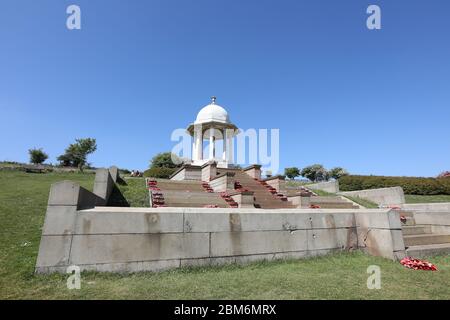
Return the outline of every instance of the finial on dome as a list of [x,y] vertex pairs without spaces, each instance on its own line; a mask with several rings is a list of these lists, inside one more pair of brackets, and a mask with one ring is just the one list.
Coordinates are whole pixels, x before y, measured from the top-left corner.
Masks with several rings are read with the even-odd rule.
[[214,96],[212,96],[211,99],[211,103],[214,104],[215,104],[217,98]]

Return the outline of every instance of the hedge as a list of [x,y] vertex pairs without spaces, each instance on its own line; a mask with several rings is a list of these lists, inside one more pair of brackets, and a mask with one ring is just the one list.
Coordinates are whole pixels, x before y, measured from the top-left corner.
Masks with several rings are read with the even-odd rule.
[[179,169],[177,168],[176,168],[156,167],[144,171],[144,177],[150,177],[157,178],[168,179],[172,173]]
[[405,194],[420,195],[439,195],[443,194],[450,195],[450,178],[434,178],[412,177],[401,177],[379,176],[346,175],[340,178],[339,181],[339,186],[341,191],[353,191],[358,190],[391,187],[399,186],[403,188]]

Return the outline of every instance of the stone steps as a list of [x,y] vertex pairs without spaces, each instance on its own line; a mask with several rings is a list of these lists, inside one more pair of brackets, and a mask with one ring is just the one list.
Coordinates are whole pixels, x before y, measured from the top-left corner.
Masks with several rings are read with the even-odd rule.
[[417,235],[404,235],[404,242],[406,247],[423,245],[438,244],[449,243],[450,245],[450,235],[442,234],[421,234]]
[[329,203],[324,202],[316,203],[315,201],[311,201],[310,204],[313,205],[317,205],[321,207],[319,208],[326,209],[357,209],[359,208],[351,203],[329,202]]
[[172,202],[168,201],[165,201],[165,205],[169,207],[204,207],[207,205],[216,205],[221,208],[229,208],[230,206],[222,201],[221,202],[217,201],[218,202],[212,201],[208,201],[207,203],[203,202],[194,202],[196,201],[188,202],[184,202],[176,201]]
[[421,245],[411,246],[406,249],[406,255],[409,256],[416,258],[422,258],[435,255],[442,254],[450,254],[450,243],[442,243],[440,244],[435,244]]
[[416,225],[414,217],[414,212],[399,210],[400,216],[405,216],[406,221],[402,223],[402,230],[404,242],[406,249],[406,255],[415,258],[421,258],[438,254],[446,254],[450,253],[450,235],[444,234],[433,234],[432,229],[430,225]]
[[[219,207],[226,208],[231,206],[217,193],[211,192],[205,192],[205,188],[203,186],[201,181],[179,181],[156,179],[157,182],[156,187],[160,189],[160,191],[155,191],[162,194],[161,200],[164,206],[171,207],[204,207],[210,205],[215,205]],[[155,200],[157,205],[159,203]]]
[[431,226],[421,225],[413,225],[411,226],[403,226],[402,229],[403,235],[414,235],[427,234],[431,234]]
[[235,171],[235,180],[239,182],[242,186],[244,188],[254,192],[254,197],[255,207],[260,208],[270,209],[283,208],[294,208],[296,207],[289,202],[277,196],[277,193],[273,194],[269,192],[269,188],[265,186],[248,175],[242,171]]

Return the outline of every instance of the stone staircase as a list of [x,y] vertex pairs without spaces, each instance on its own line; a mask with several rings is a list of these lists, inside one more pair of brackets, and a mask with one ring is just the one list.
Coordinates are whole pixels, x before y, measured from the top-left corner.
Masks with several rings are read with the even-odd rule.
[[402,222],[402,230],[404,242],[406,250],[406,255],[411,257],[418,258],[439,254],[450,254],[450,235],[446,234],[437,234],[432,232],[432,227],[429,225],[417,225],[415,221],[413,212],[400,210],[399,212],[400,216],[405,218]]
[[160,193],[162,196],[162,202],[158,203],[158,206],[177,207],[201,207],[214,206],[222,208],[232,207],[219,193],[208,192],[208,190],[201,181],[187,180],[176,181],[164,179],[150,179],[156,181],[156,187],[160,190],[150,191],[148,192]]
[[[293,204],[288,201],[285,195],[279,193],[262,181],[257,179],[253,178],[243,171],[241,170],[232,170],[235,174],[234,178],[237,183],[244,189],[254,192],[254,200],[256,208],[271,209],[297,208]],[[218,174],[222,173],[230,170],[225,170],[221,169],[223,170],[218,170]]]
[[347,200],[340,196],[311,196],[310,198],[310,202],[312,205],[316,205],[323,209],[359,209],[359,207],[355,205],[350,201]]
[[359,209],[360,207],[348,199],[344,197],[340,196],[319,196],[310,192],[304,187],[299,188],[294,188],[296,189],[291,188],[287,189],[286,194],[290,196],[300,195],[304,197],[309,197],[310,205],[314,207],[319,207],[325,209]]

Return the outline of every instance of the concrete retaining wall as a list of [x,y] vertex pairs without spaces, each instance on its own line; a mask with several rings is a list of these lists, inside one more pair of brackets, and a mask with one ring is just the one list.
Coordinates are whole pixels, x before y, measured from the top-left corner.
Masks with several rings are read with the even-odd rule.
[[335,181],[330,181],[317,183],[305,185],[308,189],[315,190],[320,190],[331,193],[338,193],[339,191],[339,183],[336,179]]
[[86,209],[95,203],[96,196],[71,182],[63,182],[52,186],[52,194],[64,192],[64,199],[58,201],[51,195],[44,225],[36,268],[38,273],[65,272],[68,265],[78,265],[83,270],[110,271],[117,272],[154,271],[187,265],[219,264],[233,262],[245,262],[265,259],[294,258],[313,256],[335,251],[362,248],[370,253],[395,259],[402,248],[397,239],[399,224],[394,212],[382,209],[366,210],[278,209],[274,210],[254,209],[164,208],[130,208],[98,207]]
[[405,203],[405,199],[403,189],[400,187],[393,187],[389,188],[371,189],[346,192],[341,192],[338,194],[353,197],[358,197],[372,201],[379,205],[401,205]]
[[380,256],[397,260],[405,257],[405,248],[399,212],[393,210],[389,211],[380,211],[357,209],[359,213],[354,215],[357,227],[358,241],[359,247],[371,255]]
[[201,175],[202,171],[200,166],[184,165],[184,166],[171,175],[170,179],[173,180],[201,180],[202,176]]
[[187,208],[135,208],[103,207],[97,205],[107,200],[112,181],[119,179],[114,170],[99,170],[95,188],[99,194],[92,193],[70,180],[52,184],[35,271],[39,273],[65,272],[69,265],[78,265],[83,270],[118,272],[155,271],[188,265],[217,264],[314,256],[341,250],[363,249],[370,254],[396,259],[405,256],[399,216],[397,212],[386,209],[359,210],[345,209],[323,209]]
[[96,172],[94,184],[93,192],[99,197],[96,205],[102,206],[106,205],[109,198],[116,182],[119,177],[118,171],[117,167],[113,166],[108,169],[97,169]]

